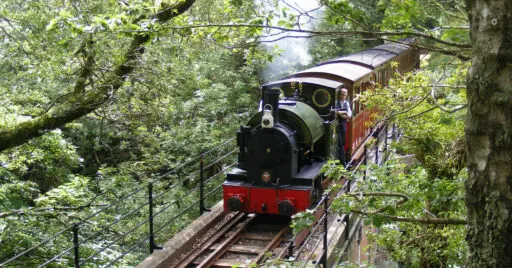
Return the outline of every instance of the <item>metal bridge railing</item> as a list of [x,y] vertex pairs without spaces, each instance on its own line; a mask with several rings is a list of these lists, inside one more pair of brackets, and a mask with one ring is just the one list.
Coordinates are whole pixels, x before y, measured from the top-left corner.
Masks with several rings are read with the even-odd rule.
[[[107,267],[115,265],[127,265],[131,260],[131,265],[143,259],[150,253],[159,248],[157,241],[164,241],[187,225],[188,221],[207,211],[206,206],[215,204],[222,199],[221,188],[225,171],[232,167],[236,164],[236,144],[232,138],[150,181],[141,183],[141,186],[76,222],[70,223],[61,230],[28,248],[12,254],[0,260],[0,267],[43,267],[47,266],[56,267],[67,267],[94,266]],[[62,249],[52,254],[42,257],[37,253],[43,250],[57,246]],[[129,261],[118,263],[129,255]],[[93,201],[101,196],[93,197]],[[31,260],[28,266],[26,260]],[[123,215],[118,212],[125,211]]]
[[[144,183],[136,189],[76,222],[72,223],[38,243],[28,248],[0,259],[0,267],[40,267],[51,266],[78,267],[92,264],[96,266],[107,267],[117,264],[128,255],[133,262],[141,260],[159,247],[156,241],[164,241],[189,223],[186,219],[192,219],[207,211],[207,205],[216,203],[221,200],[221,188],[225,172],[236,164],[236,147],[233,138],[171,170],[151,181]],[[32,259],[41,248],[53,247],[60,244],[63,249],[43,259],[39,255],[37,261]],[[324,222],[324,253],[314,262],[326,264],[326,246],[331,242],[327,240],[327,218],[325,214],[318,222]],[[363,175],[352,182],[347,181],[346,189],[352,190],[360,179],[366,179],[366,169]],[[326,196],[317,207],[322,206],[328,211]],[[361,166],[361,162],[351,170],[352,177]],[[365,145],[363,165],[367,163],[367,149]],[[380,136],[383,132],[377,133],[375,129],[370,135]],[[378,141],[377,146],[374,159],[378,159]],[[386,129],[385,147],[387,149],[387,127]],[[120,210],[128,211],[119,216]],[[393,126],[393,138],[395,138],[395,130]],[[183,185],[192,185],[192,187],[183,187]],[[27,266],[26,260],[32,260]],[[306,262],[311,261],[311,254]],[[319,247],[320,241],[315,247]]]
[[[329,214],[333,213],[330,207],[329,200],[332,198],[328,195],[324,195],[313,210],[324,210],[325,213],[318,220],[316,225],[312,228],[311,233],[317,232],[322,228],[321,234],[322,238],[317,241],[312,248],[308,249],[309,253],[305,260],[295,260],[294,263],[299,267],[306,267],[310,263],[314,265],[320,264],[324,267],[328,267],[328,247],[334,238],[334,235],[329,239],[328,231],[335,221],[328,222]],[[357,184],[362,180],[366,180],[367,176],[367,167],[369,154],[366,143],[362,149],[364,151],[363,158],[359,161],[357,165],[350,170],[349,181],[348,179],[342,189],[335,198],[343,194],[344,190],[350,192],[357,188]],[[376,164],[381,165],[386,161],[389,154],[388,149],[388,127],[387,124],[381,129],[375,129],[367,136],[376,138],[373,157]],[[345,222],[345,240],[349,241],[353,238],[349,236],[352,214],[348,215],[344,214],[341,217],[341,221]],[[294,254],[299,255],[305,251],[305,247],[311,238],[311,236],[304,241],[302,245]],[[382,136],[384,136],[384,143],[383,150],[385,154],[379,162],[379,156],[380,144],[382,140]],[[395,140],[397,138],[395,126],[393,126],[392,133],[392,139]],[[322,254],[315,255],[315,253],[322,244]],[[358,172],[362,165],[365,169],[360,176]],[[338,232],[341,225],[339,225],[332,233]],[[355,163],[351,160],[347,165],[347,167]]]

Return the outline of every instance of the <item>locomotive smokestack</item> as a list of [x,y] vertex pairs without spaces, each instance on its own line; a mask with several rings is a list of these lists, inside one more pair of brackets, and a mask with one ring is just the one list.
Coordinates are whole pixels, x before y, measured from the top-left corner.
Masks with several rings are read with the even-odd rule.
[[263,91],[263,107],[265,107],[268,103],[272,108],[272,114],[274,122],[276,124],[279,120],[279,102],[280,90],[276,89],[267,89]]

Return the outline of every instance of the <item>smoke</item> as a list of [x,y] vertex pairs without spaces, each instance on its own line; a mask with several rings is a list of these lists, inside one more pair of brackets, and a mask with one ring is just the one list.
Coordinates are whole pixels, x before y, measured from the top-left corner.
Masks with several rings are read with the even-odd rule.
[[[268,63],[263,73],[265,80],[269,81],[274,80],[291,73],[302,69],[311,64],[312,58],[309,52],[309,44],[310,40],[307,33],[291,32],[282,33],[277,30],[271,30],[269,36],[264,39],[267,51],[274,53],[278,50],[279,54],[275,55],[272,62]],[[285,9],[287,13],[295,15],[302,30],[309,30],[313,29],[315,23],[319,22],[322,16],[322,10],[317,0],[295,0],[295,1],[279,0],[280,9]],[[274,19],[271,24],[278,25],[278,19]],[[298,25],[293,29],[299,29]]]

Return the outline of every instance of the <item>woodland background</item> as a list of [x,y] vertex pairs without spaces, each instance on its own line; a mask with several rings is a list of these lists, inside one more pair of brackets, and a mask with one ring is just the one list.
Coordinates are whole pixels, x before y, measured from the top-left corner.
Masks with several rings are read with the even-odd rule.
[[[399,153],[415,157],[410,164],[391,163],[361,190],[366,192],[403,193],[410,199],[399,207],[393,198],[368,198],[356,203],[350,196],[338,201],[340,212],[357,211],[368,216],[368,223],[381,228],[380,234],[372,238],[387,250],[391,259],[409,266],[436,267],[511,263],[505,256],[510,238],[502,235],[509,228],[508,164],[510,160],[510,120],[502,116],[510,113],[512,93],[510,83],[511,37],[510,27],[506,21],[512,9],[507,1],[413,0],[322,0],[315,6],[297,5],[293,1],[189,0],[110,0],[106,1],[42,0],[3,0],[0,4],[0,134],[0,262],[30,247],[48,235],[86,216],[155,177],[166,172],[234,136],[236,131],[257,109],[258,89],[261,84],[328,59],[363,50],[382,43],[414,38],[422,51],[421,70],[413,74],[401,74],[386,88],[379,88],[372,94],[358,97],[368,106],[388,107],[381,119],[398,125],[405,138],[394,147]],[[144,255],[125,257],[120,265],[134,266]],[[417,219],[444,219],[443,224],[420,224]],[[103,254],[92,266],[107,263],[113,254]],[[24,265],[37,264],[37,254],[24,261]],[[58,249],[47,248],[37,251],[40,257]],[[123,211],[117,211],[98,222],[123,215]],[[56,266],[68,266],[71,261],[63,257]],[[184,185],[175,195],[179,196],[191,186]],[[494,162],[494,150],[504,156]],[[490,176],[501,183],[488,183]]]

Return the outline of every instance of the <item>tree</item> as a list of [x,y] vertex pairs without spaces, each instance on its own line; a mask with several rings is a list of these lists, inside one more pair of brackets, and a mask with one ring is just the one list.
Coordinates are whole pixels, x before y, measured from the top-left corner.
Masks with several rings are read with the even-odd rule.
[[[468,226],[467,239],[470,251],[468,267],[508,267],[512,265],[511,249],[512,237],[512,219],[510,215],[512,210],[511,190],[512,182],[512,133],[512,88],[511,84],[512,40],[511,17],[512,3],[508,1],[466,0],[465,5],[468,14],[471,33],[472,50],[471,59],[472,65],[467,77],[467,94],[468,110],[466,118],[465,132],[468,178],[466,184],[466,201]],[[442,1],[443,6],[453,6],[456,1]]]
[[[443,50],[448,57],[433,53],[426,57],[423,53],[422,70],[413,74],[398,74],[386,89],[379,87],[358,98],[368,106],[385,107],[382,116],[388,122],[396,123],[404,134],[400,144],[394,146],[399,152],[414,156],[407,167],[393,163],[379,171],[372,167],[372,179],[359,184],[358,192],[335,201],[344,214],[347,210],[368,216],[368,223],[381,228],[378,236],[373,235],[378,244],[386,248],[393,259],[414,266],[438,266],[461,265],[465,263],[467,252],[464,241],[465,229],[464,189],[463,184],[466,177],[464,165],[464,139],[465,97],[464,78],[469,65],[465,62],[470,54],[468,31],[464,26],[468,23],[462,11],[456,9],[456,0],[449,4],[432,1],[388,1],[377,33],[368,28],[361,36],[369,36],[389,41],[405,37],[417,37],[419,47],[432,51]],[[347,21],[365,22],[364,18],[358,18],[357,5],[353,12],[339,12],[340,16],[348,16]],[[354,2],[331,1],[344,4],[346,10],[350,11]],[[465,47],[456,53],[461,60],[453,57],[453,47]],[[398,195],[406,197],[408,201],[395,200]]]
[[512,2],[505,0],[492,1],[488,0],[466,0],[466,4],[470,23],[471,37],[473,49],[471,70],[467,79],[467,99],[469,107],[466,120],[466,143],[468,159],[467,164],[469,176],[466,185],[466,204],[468,212],[468,230],[467,239],[470,251],[468,267],[512,267],[512,131],[512,23]]
[[[95,73],[95,64],[96,58],[94,48],[94,41],[92,38],[84,40],[82,45],[75,54],[83,54],[84,63],[78,75],[72,92],[68,92],[58,104],[52,107],[42,114],[32,119],[18,123],[8,129],[0,129],[0,151],[25,143],[28,140],[42,135],[48,131],[62,126],[67,123],[86,115],[95,110],[106,102],[123,84],[138,64],[137,58],[144,53],[144,45],[152,39],[152,35],[146,31],[142,31],[139,33],[135,33],[128,45],[121,61],[114,65],[111,70],[99,74]],[[151,15],[144,13],[134,19],[131,23],[136,24],[142,21],[164,23],[186,12],[193,4],[196,0],[185,0],[170,4],[162,1],[161,8]],[[91,81],[98,76],[103,77],[94,83],[96,84],[91,87]],[[51,29],[52,24],[48,25]]]
[[[89,1],[81,2],[36,0],[20,4],[17,0],[0,2],[0,30],[8,33],[9,37],[0,41],[0,57],[11,51],[10,58],[2,58],[0,69],[5,72],[0,82],[0,90],[5,97],[0,103],[0,128],[7,131],[15,129],[16,123],[32,118],[61,107],[73,108],[69,99],[77,98],[76,103],[80,103],[82,95],[102,92],[101,87],[119,64],[125,61],[126,49],[136,35],[148,34],[152,39],[144,44],[136,60],[128,63],[135,69],[122,79],[122,86],[103,95],[105,101],[92,112],[34,139],[0,153],[0,227],[3,231],[0,238],[1,262],[30,247],[77,220],[85,218],[98,208],[132,192],[147,180],[153,179],[232,136],[241,123],[246,121],[255,108],[256,89],[260,86],[255,70],[257,49],[237,46],[254,37],[256,30],[241,31],[226,28],[178,29],[173,27],[206,21],[226,23],[242,13],[226,1],[212,0],[197,3],[188,11],[165,25],[150,19],[136,21],[143,15],[155,13],[160,1]],[[69,240],[64,235],[56,247],[31,253],[27,258],[38,262],[68,246]],[[125,206],[107,213],[98,219],[103,222],[127,213],[134,207]],[[187,193],[192,182],[171,192],[165,200],[170,202]],[[89,80],[81,76],[92,56],[94,60]],[[119,265],[132,266],[137,261],[131,254]],[[166,189],[177,177],[171,175],[161,187]],[[97,261],[98,265],[113,260],[112,255]],[[185,220],[169,227],[173,230],[186,224]],[[91,247],[97,248],[104,242],[98,239]],[[130,217],[129,222],[141,221],[136,217]],[[40,8],[34,17],[34,5]],[[127,244],[123,241],[113,247]],[[87,226],[80,230],[86,234]]]
[[[472,67],[467,77],[467,97],[468,109],[465,125],[465,138],[468,176],[465,199],[468,225],[467,238],[470,253],[468,263],[469,267],[508,267],[512,265],[511,249],[512,245],[512,219],[510,215],[512,207],[511,193],[512,179],[512,135],[510,131],[512,127],[512,73],[511,69],[512,55],[512,31],[510,21],[512,14],[512,3],[509,1],[465,0],[469,21],[472,47],[471,54]],[[446,5],[454,5],[447,0]]]
[[[144,1],[133,1],[135,8],[118,7],[131,1],[106,1],[68,2],[76,9],[89,4],[92,10],[104,5],[117,10],[125,8],[120,16],[95,17],[86,15],[79,18],[89,23],[88,27],[109,27],[108,23],[117,20],[124,22],[121,41],[108,40],[109,36],[95,39],[97,33],[93,29],[84,35],[82,26],[72,23],[78,16],[71,16],[63,10],[49,25],[44,18],[33,18],[39,21],[38,27],[21,27],[7,17],[4,8],[0,14],[0,29],[12,42],[18,42],[17,49],[8,53],[18,53],[27,58],[40,57],[39,62],[50,61],[54,64],[69,64],[68,70],[57,79],[45,77],[49,72],[26,84],[37,88],[40,79],[52,80],[53,94],[47,94],[44,105],[34,105],[29,113],[15,111],[22,119],[13,124],[0,127],[0,151],[16,146],[99,109],[121,88],[132,81],[134,70],[140,67],[139,56],[147,54],[144,49],[155,37],[162,24],[174,18],[179,20],[186,11],[194,4],[194,0],[159,1],[158,10]],[[466,8],[469,14],[473,49],[472,60],[473,65],[467,79],[469,108],[466,121],[466,141],[469,177],[467,184],[466,200],[469,226],[468,237],[471,252],[470,263],[474,267],[482,265],[504,266],[511,265],[512,259],[507,255],[512,239],[510,235],[512,228],[510,217],[512,203],[510,199],[512,139],[510,68],[512,44],[510,21],[512,4],[506,0],[466,0]],[[367,27],[345,28],[341,31],[309,31],[312,35],[339,37],[364,36],[389,40],[410,35],[421,38],[420,47],[437,50],[466,59],[471,55],[465,40],[466,36],[465,21],[453,25],[454,18],[461,18],[459,1],[453,0],[425,1],[419,0],[400,1],[371,1],[377,18],[365,15],[365,1],[356,1],[352,9],[348,1],[323,1],[332,4],[333,14],[330,18],[335,19],[336,8],[362,21]],[[246,1],[224,1],[230,5],[223,25],[190,25],[182,21],[166,30],[176,32],[184,38],[202,35],[215,43],[222,44],[223,36],[217,33],[237,27],[244,30],[267,27],[269,19],[258,14],[251,19],[232,19],[232,15],[237,13],[236,6],[244,5]],[[57,33],[51,34],[52,41],[61,47],[70,46],[65,52],[67,56],[57,60],[51,55],[35,55],[53,42],[44,43],[39,51],[31,51],[38,41],[47,37],[41,29],[63,26],[80,33],[78,40],[60,39],[64,34]],[[70,168],[76,166],[79,158],[72,150],[72,146],[62,145],[60,133],[56,133],[48,140],[56,155],[62,150],[67,152],[69,161],[55,168],[56,172],[68,173]],[[23,66],[22,56],[1,63],[0,69],[6,78],[9,72],[22,73],[34,66]],[[229,73],[222,83],[217,83],[207,94],[216,95],[219,99],[238,99],[236,94],[224,96],[217,93],[225,90],[233,73]],[[189,111],[203,105],[201,98],[205,92],[197,92],[198,98],[177,107]],[[22,5],[31,5],[35,9],[41,8],[52,9],[48,1],[26,1]],[[32,184],[21,183],[12,188],[24,189],[20,193],[32,194]],[[144,123],[139,121],[134,129],[140,131],[136,137],[145,137]],[[3,178],[14,177],[18,175],[0,169]],[[19,97],[39,97],[36,91],[24,89],[30,93]],[[144,93],[136,92],[134,104],[139,104]],[[26,202],[23,196],[16,196],[10,199],[20,203]],[[11,156],[33,157],[28,151]],[[119,43],[111,50],[97,49],[101,46],[110,48],[114,42]],[[442,15],[439,21],[435,20],[430,12]],[[201,120],[201,127],[212,123],[208,120]],[[438,162],[426,161],[436,170]],[[207,77],[212,81],[218,79],[214,73]],[[218,117],[222,117],[226,110],[218,109]],[[154,142],[156,135],[146,141],[147,145]],[[39,39],[35,41],[25,37],[37,35]],[[155,152],[151,149],[141,151],[149,155]],[[167,148],[176,148],[175,143],[169,143]],[[111,58],[115,59],[108,63],[99,61]],[[460,29],[450,29],[445,26],[459,26]],[[176,113],[176,121],[185,115]],[[351,21],[349,17],[344,17],[340,22]],[[120,47],[125,48],[120,54],[115,50]],[[233,53],[237,53],[237,46],[232,46]],[[17,102],[11,109],[16,110],[19,106]],[[8,5],[10,1],[3,1],[1,5]],[[58,163],[60,158],[56,157],[52,162]],[[12,7],[20,4],[11,1]],[[0,112],[5,113],[4,107],[0,107]],[[4,187],[5,192],[14,192]],[[63,1],[50,2],[55,5]],[[293,27],[282,27],[287,31]],[[241,25],[227,23],[233,21]],[[7,115],[3,120],[11,120]],[[40,169],[46,170],[47,164]],[[30,79],[23,75],[21,79]],[[51,91],[45,88],[40,91]],[[383,32],[373,32],[379,29]]]

